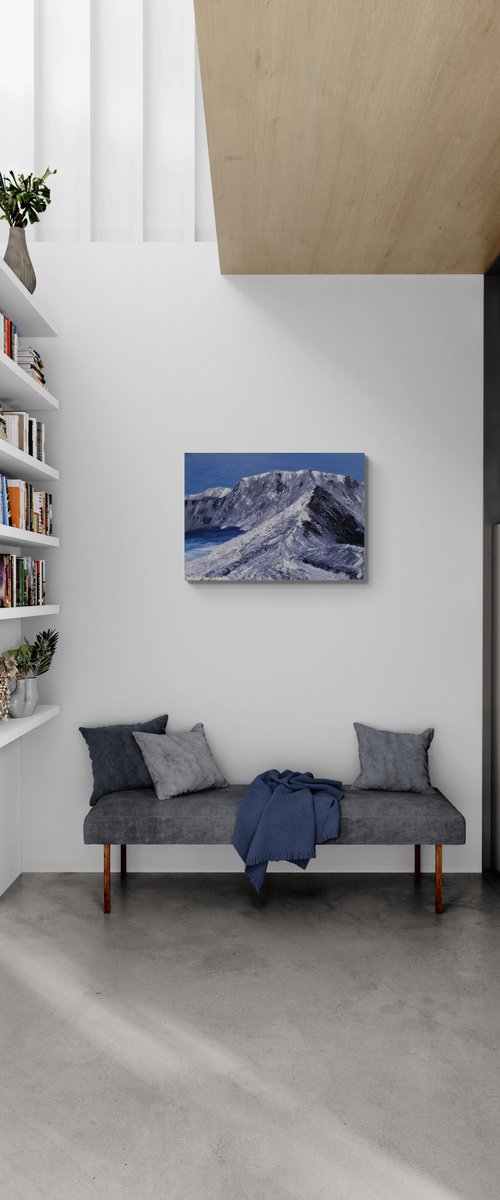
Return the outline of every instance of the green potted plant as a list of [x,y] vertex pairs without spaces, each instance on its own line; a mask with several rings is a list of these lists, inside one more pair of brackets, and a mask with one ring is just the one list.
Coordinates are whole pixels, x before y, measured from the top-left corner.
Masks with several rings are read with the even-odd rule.
[[27,225],[39,222],[40,214],[45,211],[51,200],[50,189],[46,182],[49,176],[56,174],[49,166],[41,177],[31,173],[27,175],[10,171],[4,177],[0,172],[0,220],[7,220],[9,227],[9,237],[4,260],[31,294],[36,286],[36,277],[27,248],[25,232]]
[[30,716],[35,711],[38,701],[38,691],[37,680],[39,676],[47,673],[50,668],[57,646],[59,632],[49,629],[38,634],[33,644],[26,640],[17,648],[9,651],[9,655],[15,662],[17,669],[17,686],[10,702],[10,715],[15,718]]

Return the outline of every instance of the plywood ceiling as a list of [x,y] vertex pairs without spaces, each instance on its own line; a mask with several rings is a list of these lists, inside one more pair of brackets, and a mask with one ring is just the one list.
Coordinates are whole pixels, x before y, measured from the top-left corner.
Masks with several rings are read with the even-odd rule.
[[224,273],[482,273],[500,251],[500,0],[195,0],[196,16],[221,268]]

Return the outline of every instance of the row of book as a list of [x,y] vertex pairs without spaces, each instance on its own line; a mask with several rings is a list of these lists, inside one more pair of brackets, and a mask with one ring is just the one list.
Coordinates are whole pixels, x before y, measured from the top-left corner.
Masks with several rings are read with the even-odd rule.
[[0,405],[0,437],[14,445],[25,453],[45,463],[45,424],[31,416],[26,412],[3,412]]
[[44,560],[29,558],[24,558],[11,554],[0,554],[0,609],[9,608],[46,605],[46,565]]
[[17,326],[7,317],[0,313],[0,350],[15,362],[18,362],[18,333]]
[[43,489],[39,489],[23,480],[13,479],[0,475],[1,523],[18,529],[51,536],[53,527],[52,494]]

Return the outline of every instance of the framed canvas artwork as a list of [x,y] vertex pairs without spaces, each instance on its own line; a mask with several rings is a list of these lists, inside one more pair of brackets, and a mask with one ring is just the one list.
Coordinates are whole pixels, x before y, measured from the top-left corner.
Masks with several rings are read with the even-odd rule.
[[185,457],[185,578],[190,581],[246,581],[359,582],[365,579],[365,456],[361,453],[274,453],[187,453]]

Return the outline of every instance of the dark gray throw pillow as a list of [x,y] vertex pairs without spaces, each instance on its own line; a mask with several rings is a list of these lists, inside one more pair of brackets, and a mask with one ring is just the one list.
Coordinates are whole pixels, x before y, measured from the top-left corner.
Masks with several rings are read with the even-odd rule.
[[94,805],[102,796],[111,792],[152,787],[152,780],[146,764],[133,736],[134,731],[141,731],[157,735],[164,734],[168,720],[168,715],[162,715],[147,722],[96,727],[79,727],[89,749],[94,779],[94,788],[89,805]]
[[428,751],[434,735],[434,729],[430,728],[419,734],[390,732],[355,723],[354,727],[358,738],[359,755],[361,771],[352,787],[359,790],[382,790],[421,793],[434,793],[429,774]]
[[149,733],[135,732],[134,737],[142,753],[152,778],[158,799],[169,799],[174,796],[208,789],[226,787],[227,782],[213,756],[205,736],[203,725],[199,723],[190,731],[173,734],[167,734],[163,737],[155,736]]

